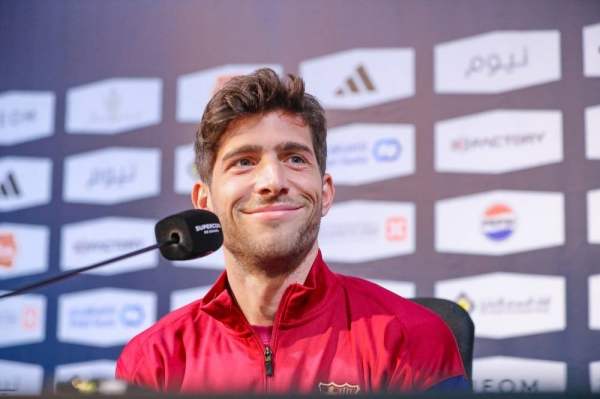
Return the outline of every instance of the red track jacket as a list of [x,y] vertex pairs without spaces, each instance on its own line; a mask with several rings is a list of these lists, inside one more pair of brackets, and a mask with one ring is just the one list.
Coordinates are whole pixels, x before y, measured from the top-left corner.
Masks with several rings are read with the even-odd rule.
[[205,297],[170,313],[128,343],[117,363],[116,378],[161,391],[186,393],[281,392],[367,393],[424,390],[444,380],[465,375],[455,340],[447,325],[435,314],[372,283],[356,278],[334,274],[327,267],[319,253],[304,285],[294,284],[287,288],[275,316],[271,344],[265,347],[240,310],[235,306],[227,288],[227,280],[225,271]]

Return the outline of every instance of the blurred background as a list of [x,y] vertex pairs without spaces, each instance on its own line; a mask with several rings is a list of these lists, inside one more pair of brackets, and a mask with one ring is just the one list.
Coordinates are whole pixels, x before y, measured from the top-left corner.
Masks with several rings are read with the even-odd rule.
[[[192,142],[204,108],[214,91],[229,78],[267,66],[281,73],[300,74],[328,112],[328,166],[337,189],[334,207],[323,221],[319,240],[325,259],[336,272],[368,278],[406,297],[438,296],[456,301],[469,311],[476,325],[474,388],[480,392],[600,392],[600,1],[521,0],[387,1],[338,0],[152,1],[4,1],[0,1],[0,290],[8,291],[32,282],[153,244],[155,223],[166,216],[192,207],[189,193],[195,177]],[[79,377],[110,378],[124,343],[171,310],[201,297],[224,269],[220,251],[201,260],[169,263],[154,252],[17,297],[0,300],[0,394],[36,394],[56,381]]]

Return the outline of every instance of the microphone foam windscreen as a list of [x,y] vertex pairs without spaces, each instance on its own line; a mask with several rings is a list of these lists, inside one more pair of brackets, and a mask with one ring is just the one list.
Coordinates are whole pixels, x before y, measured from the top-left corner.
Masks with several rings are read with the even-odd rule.
[[159,249],[161,253],[167,260],[188,260],[197,258],[208,255],[220,248],[223,242],[223,236],[221,226],[217,217],[214,213],[204,210],[195,209],[189,210],[164,218],[156,224],[155,231],[157,243],[169,241],[175,236],[179,237],[179,242],[165,246]]

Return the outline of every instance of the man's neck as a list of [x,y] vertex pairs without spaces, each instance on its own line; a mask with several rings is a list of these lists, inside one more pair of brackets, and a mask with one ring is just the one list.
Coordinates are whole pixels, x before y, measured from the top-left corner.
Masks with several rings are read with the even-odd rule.
[[275,315],[285,291],[289,285],[296,283],[300,284],[304,283],[318,252],[318,246],[316,242],[313,247],[304,258],[297,268],[287,275],[271,277],[259,272],[252,273],[245,268],[225,249],[225,260],[229,285],[236,302],[251,325],[260,325],[264,326],[273,324]]

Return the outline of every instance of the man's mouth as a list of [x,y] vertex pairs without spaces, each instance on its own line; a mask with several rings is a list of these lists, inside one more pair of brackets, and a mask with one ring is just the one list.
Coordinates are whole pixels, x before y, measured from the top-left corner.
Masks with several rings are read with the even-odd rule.
[[284,219],[293,215],[297,211],[302,207],[297,205],[283,204],[270,204],[272,205],[267,205],[255,207],[244,211],[244,213],[248,214],[254,217],[265,219]]

